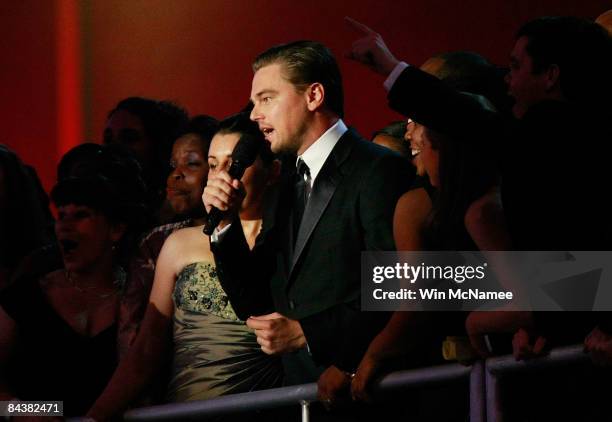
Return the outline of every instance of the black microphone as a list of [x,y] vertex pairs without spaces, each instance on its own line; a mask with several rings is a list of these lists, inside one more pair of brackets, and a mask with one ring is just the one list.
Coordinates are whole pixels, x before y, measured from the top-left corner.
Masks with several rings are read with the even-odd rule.
[[[258,141],[255,137],[249,136],[241,136],[232,153],[232,162],[228,172],[232,179],[241,179],[246,169],[254,163],[260,146]],[[213,206],[210,211],[203,229],[203,233],[210,236],[223,218],[224,212]]]

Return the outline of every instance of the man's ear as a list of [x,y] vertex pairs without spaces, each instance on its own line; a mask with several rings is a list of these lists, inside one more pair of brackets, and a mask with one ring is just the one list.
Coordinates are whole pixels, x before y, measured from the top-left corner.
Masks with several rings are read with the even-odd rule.
[[560,89],[560,70],[558,64],[552,64],[544,71],[545,75],[545,86],[547,93],[556,89]]
[[320,83],[313,83],[307,87],[305,93],[307,102],[307,106],[310,111],[315,111],[320,108],[323,104],[325,95],[324,86]]

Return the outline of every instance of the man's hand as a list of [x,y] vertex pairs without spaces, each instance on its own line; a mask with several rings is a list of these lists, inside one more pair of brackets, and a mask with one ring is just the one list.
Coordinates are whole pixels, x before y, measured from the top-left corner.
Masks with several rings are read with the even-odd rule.
[[[512,341],[513,349],[513,354],[516,360],[522,360],[534,358],[542,356],[546,354],[545,348],[547,341],[545,337],[539,335],[535,336],[531,336],[524,328],[520,328],[515,334]],[[531,340],[535,337],[534,341]]]
[[390,74],[399,62],[387,47],[382,37],[377,33],[368,27],[349,17],[345,17],[345,21],[348,26],[358,32],[362,37],[353,43],[350,51],[347,55],[348,58],[364,64],[376,72],[386,77]]
[[253,316],[248,319],[246,323],[248,327],[254,330],[257,337],[257,341],[264,353],[273,355],[292,352],[300,349],[306,347],[306,339],[299,321],[292,320],[276,312],[271,314],[259,316]]
[[[222,211],[227,211],[224,223],[230,222],[239,210],[240,206],[245,195],[244,187],[239,180],[231,178],[227,171],[220,171],[216,172],[209,172],[208,180],[202,196],[202,200],[208,214],[213,206]],[[219,227],[223,227],[223,222]]]
[[317,397],[321,401],[325,408],[329,409],[336,400],[343,394],[348,398],[348,393],[352,378],[351,375],[341,370],[334,366],[330,366],[322,373],[317,383],[318,387]]
[[612,366],[612,336],[600,330],[597,326],[586,338],[584,344],[585,351],[589,353],[594,364],[605,366]]

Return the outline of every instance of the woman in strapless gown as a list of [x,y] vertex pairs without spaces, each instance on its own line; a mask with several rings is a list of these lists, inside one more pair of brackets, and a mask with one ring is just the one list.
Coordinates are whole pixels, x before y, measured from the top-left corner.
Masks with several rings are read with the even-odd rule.
[[238,318],[218,280],[215,267],[213,262],[195,262],[184,267],[177,279],[173,297],[175,306],[174,319],[174,345],[173,370],[167,396],[168,401],[177,402],[206,399],[222,395],[269,388],[280,385],[281,372],[277,360],[263,354],[253,332]]
[[[104,420],[117,416],[140,397],[158,374],[173,344],[172,367],[166,398],[170,402],[208,399],[222,395],[246,392],[280,386],[282,378],[280,358],[263,354],[255,335],[243,322],[251,315],[262,315],[272,311],[272,301],[268,284],[255,278],[240,286],[222,286],[218,278],[209,238],[202,233],[202,226],[181,228],[167,238],[158,257],[153,285],[146,313],[135,341],[102,394],[87,414],[95,419]],[[232,224],[241,224],[249,247],[255,249],[263,222],[264,199],[279,174],[279,163],[275,160],[257,125],[249,119],[248,113],[241,113],[222,121],[211,143],[208,154],[209,174],[227,169],[231,163],[231,154],[239,140],[249,137],[259,145],[258,157],[242,178],[245,196],[236,200],[240,218]]]

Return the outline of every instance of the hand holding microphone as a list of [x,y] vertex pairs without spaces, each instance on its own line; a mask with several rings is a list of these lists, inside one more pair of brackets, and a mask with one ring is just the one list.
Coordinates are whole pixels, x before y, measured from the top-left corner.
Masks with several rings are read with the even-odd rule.
[[227,171],[220,171],[210,176],[203,194],[203,201],[208,214],[206,222],[203,229],[204,234],[210,235],[223,219],[230,221],[238,210],[244,196],[244,190],[240,181],[246,169],[254,163],[259,149],[259,144],[257,140],[251,137],[243,136],[236,145],[232,153],[232,163]]

